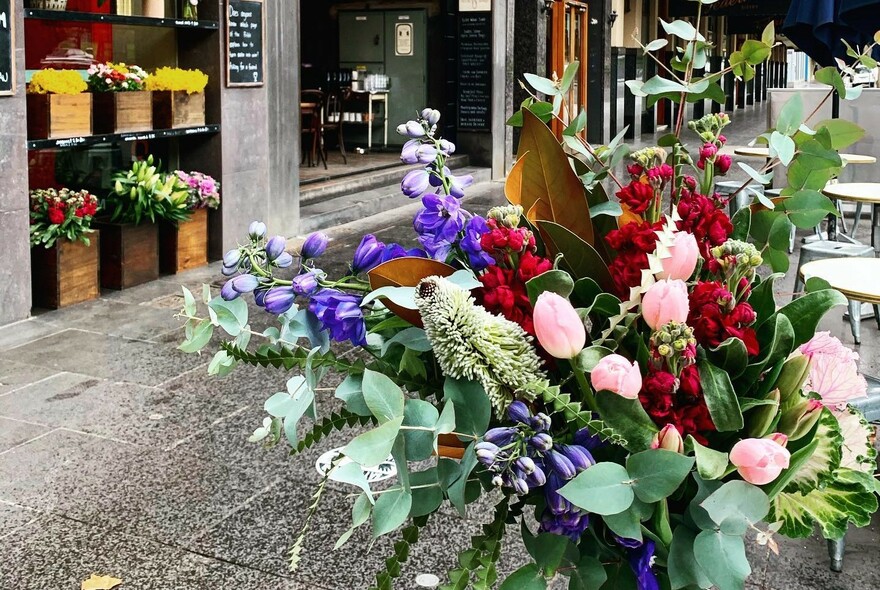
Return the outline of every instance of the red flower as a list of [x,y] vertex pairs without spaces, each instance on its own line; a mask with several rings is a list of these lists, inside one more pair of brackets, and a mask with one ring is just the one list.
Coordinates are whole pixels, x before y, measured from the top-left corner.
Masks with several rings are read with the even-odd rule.
[[676,379],[674,375],[665,371],[655,371],[647,375],[643,382],[642,390],[639,395],[640,402],[646,411],[657,424],[669,424],[674,404]]
[[690,295],[690,311],[688,323],[694,330],[695,337],[702,346],[713,348],[718,346],[731,337],[740,338],[744,343],[749,355],[756,356],[760,351],[755,331],[750,326],[755,322],[757,315],[748,303],[735,303],[733,296],[721,282],[699,282]]
[[531,279],[552,269],[553,265],[550,260],[537,256],[527,250],[520,259],[517,277],[524,283]]
[[639,164],[635,163],[627,166],[627,170],[628,172],[634,180],[638,180],[644,172],[644,168]]
[[654,188],[650,185],[636,180],[620,190],[616,194],[622,203],[626,204],[633,213],[639,214],[647,210],[654,200]]
[[715,163],[717,175],[725,175],[729,170],[732,164],[732,160],[731,156],[725,154],[717,157]]
[[642,280],[642,270],[648,268],[648,258],[646,253],[632,249],[619,253],[609,266],[609,270],[614,284],[614,294],[622,300],[628,300],[630,295],[630,288],[640,285]]
[[48,211],[48,216],[50,223],[55,224],[62,224],[65,219],[65,215],[63,211],[59,208],[49,208]]
[[724,243],[733,231],[732,223],[726,213],[720,209],[721,203],[700,194],[683,190],[678,206],[678,212],[681,219],[677,225],[679,230],[690,232],[696,237],[702,256],[707,260],[711,259],[710,248]]
[[690,434],[703,444],[707,442],[702,433],[711,432],[715,429],[704,398],[697,368],[692,365],[682,370],[677,381],[674,375],[665,371],[654,371],[645,378],[639,399],[648,414],[658,426],[673,424],[683,436]]
[[536,248],[535,238],[532,232],[526,228],[510,228],[498,225],[494,219],[488,219],[487,224],[491,230],[481,236],[480,245],[484,252],[488,253],[498,264],[507,264],[512,261],[512,255],[527,251],[534,252]]
[[647,254],[655,251],[657,237],[656,232],[663,224],[657,224],[630,222],[619,229],[610,231],[605,237],[606,241],[611,248],[617,251],[617,255],[608,267],[615,285],[614,293],[622,299],[629,299],[629,289],[641,284],[641,271],[648,268],[648,261]]
[[518,269],[508,269],[494,265],[487,267],[485,273],[478,278],[484,284],[480,295],[481,303],[488,311],[498,314],[520,325],[528,334],[535,335],[532,317],[533,310],[527,292],[525,283],[532,278],[552,269],[552,261],[536,256],[527,250],[520,258]]

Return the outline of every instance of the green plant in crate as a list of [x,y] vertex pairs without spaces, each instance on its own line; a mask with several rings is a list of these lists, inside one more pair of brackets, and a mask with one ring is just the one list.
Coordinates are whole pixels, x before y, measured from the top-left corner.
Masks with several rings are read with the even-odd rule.
[[158,220],[164,220],[175,223],[188,220],[192,213],[187,205],[188,191],[187,187],[176,174],[160,172],[160,166],[155,165],[151,154],[147,159],[134,162],[130,170],[117,172],[113,177],[114,189],[106,199],[104,208],[112,211],[111,220],[115,222],[139,224],[146,219],[154,223]]

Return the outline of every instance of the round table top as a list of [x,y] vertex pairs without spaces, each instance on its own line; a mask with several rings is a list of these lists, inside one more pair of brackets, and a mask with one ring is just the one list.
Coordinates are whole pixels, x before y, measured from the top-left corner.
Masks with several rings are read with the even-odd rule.
[[836,258],[816,260],[803,265],[799,272],[805,280],[814,277],[823,279],[836,289],[849,298],[866,303],[880,304],[880,258]]
[[876,204],[880,204],[880,183],[836,183],[832,184],[828,184],[822,191],[825,195],[833,199]]
[[[734,149],[734,154],[739,156],[761,158],[769,158],[769,148],[765,147],[742,147]],[[877,162],[877,158],[873,156],[854,154],[840,154],[842,161],[846,164],[873,164]]]

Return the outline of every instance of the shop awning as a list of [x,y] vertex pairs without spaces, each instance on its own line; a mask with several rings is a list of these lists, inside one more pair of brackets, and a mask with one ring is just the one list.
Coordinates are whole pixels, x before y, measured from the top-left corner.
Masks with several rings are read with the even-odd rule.
[[851,61],[846,55],[846,47],[842,40],[846,40],[850,45],[859,47],[872,43],[874,33],[880,29],[880,0],[793,0],[781,31],[801,50],[822,66],[835,66],[835,57]]

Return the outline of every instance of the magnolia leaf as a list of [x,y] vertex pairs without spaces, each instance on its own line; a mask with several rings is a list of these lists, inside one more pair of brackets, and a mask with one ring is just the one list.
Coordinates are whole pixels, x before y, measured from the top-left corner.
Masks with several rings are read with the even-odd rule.
[[592,278],[607,290],[611,290],[612,282],[611,275],[607,265],[597,250],[562,224],[555,223],[548,221],[538,221],[538,225],[550,255],[562,255],[561,266],[569,272],[575,280],[587,277]]
[[568,156],[551,130],[531,112],[525,112],[519,148],[519,159],[523,160],[522,169],[514,172],[516,177],[505,186],[505,194],[512,204],[521,205],[526,212],[530,212],[538,201],[548,204],[551,217],[547,217],[547,209],[537,209],[538,218],[559,223],[591,245],[594,241],[594,232],[590,217],[588,204],[582,183],[570,164]]
[[600,410],[600,414],[607,425],[627,441],[626,448],[631,452],[638,452],[650,448],[653,437],[659,430],[638,400],[630,400],[609,391],[598,391],[596,395],[596,400]]
[[795,339],[792,347],[798,347],[810,340],[815,335],[820,319],[831,309],[836,306],[842,306],[847,304],[847,299],[839,292],[835,290],[824,290],[807,294],[785,305],[777,314],[785,315],[789,319],[794,330]]
[[[454,267],[435,260],[418,257],[411,257],[407,256],[388,261],[377,266],[368,272],[371,289],[376,290],[386,286],[397,287],[415,287],[423,279],[429,276],[435,276],[448,277],[456,271]],[[418,327],[422,327],[421,319],[418,311],[402,307],[386,299],[385,304],[393,313]]]
[[93,573],[89,578],[81,583],[81,590],[111,590],[123,583],[123,580],[110,576],[100,576]]

